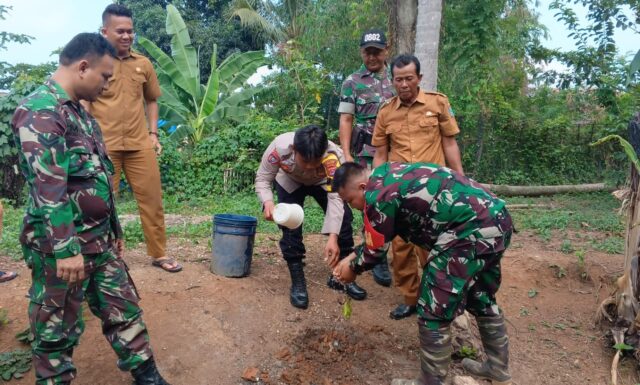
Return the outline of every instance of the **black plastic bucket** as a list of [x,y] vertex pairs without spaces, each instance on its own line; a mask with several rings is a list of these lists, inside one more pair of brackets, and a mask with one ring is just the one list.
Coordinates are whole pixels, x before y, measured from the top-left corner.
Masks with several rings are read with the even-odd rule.
[[214,227],[213,232],[213,247],[212,254],[211,271],[216,274],[228,277],[242,277],[248,275],[250,271],[257,221],[256,217],[232,214],[217,214],[213,216]]

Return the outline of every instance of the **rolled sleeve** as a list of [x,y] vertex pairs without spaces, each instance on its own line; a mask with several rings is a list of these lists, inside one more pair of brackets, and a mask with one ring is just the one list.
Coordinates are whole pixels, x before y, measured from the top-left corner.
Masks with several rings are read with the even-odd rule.
[[355,113],[355,104],[351,103],[344,102],[340,102],[339,105],[338,109],[338,113],[343,114],[347,114],[354,115]]
[[343,83],[341,89],[340,99],[340,103],[338,107],[338,113],[342,113],[354,115],[356,110],[355,89],[355,85],[351,77],[348,77]]

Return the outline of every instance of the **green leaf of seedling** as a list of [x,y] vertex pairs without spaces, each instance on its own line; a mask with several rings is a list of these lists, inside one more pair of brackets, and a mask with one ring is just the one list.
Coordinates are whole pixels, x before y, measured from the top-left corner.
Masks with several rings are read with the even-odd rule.
[[344,319],[348,320],[351,317],[352,313],[351,298],[349,297],[347,297],[342,307],[342,314],[344,318]]
[[614,349],[622,351],[625,350],[633,350],[636,349],[632,346],[628,345],[624,343],[619,343],[614,345]]
[[538,291],[534,288],[533,288],[528,291],[528,297],[531,298],[535,297],[538,293]]

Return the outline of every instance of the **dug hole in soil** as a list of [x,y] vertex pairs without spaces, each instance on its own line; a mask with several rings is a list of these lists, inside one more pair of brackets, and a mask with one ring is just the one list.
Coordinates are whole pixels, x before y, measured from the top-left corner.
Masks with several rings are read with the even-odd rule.
[[[286,264],[281,258],[276,234],[257,234],[250,276],[236,279],[217,276],[209,272],[210,250],[207,239],[192,241],[170,239],[168,250],[184,264],[184,272],[171,274],[151,266],[145,255],[144,244],[126,251],[126,258],[142,298],[141,303],[159,368],[171,385],[230,385],[251,384],[241,376],[257,378],[260,384],[309,385],[383,385],[398,377],[410,378],[417,375],[419,368],[416,316],[398,321],[391,320],[387,314],[402,300],[397,289],[378,286],[367,272],[357,282],[369,292],[366,301],[352,301],[352,317],[346,321],[342,315],[343,294],[325,287],[329,272],[321,257],[325,240],[323,236],[312,234],[305,237],[307,252],[305,272],[307,278],[310,301],[308,310],[294,309],[289,302],[290,280]],[[503,281],[498,300],[507,317],[511,348],[510,360],[514,383],[519,385],[548,384],[556,385],[609,384],[613,350],[592,320],[599,303],[609,292],[613,278],[622,272],[623,256],[590,251],[586,253],[584,269],[578,266],[575,255],[559,252],[561,241],[545,243],[528,231],[516,234],[503,260]],[[100,320],[85,310],[86,330],[73,356],[79,374],[74,384],[110,385],[131,383],[130,375],[119,371],[115,366],[116,357],[101,334]],[[9,311],[9,324],[0,328],[0,352],[24,347],[13,336],[27,327],[27,291],[30,284],[29,270],[21,263],[0,256],[0,267],[21,273],[17,279],[0,285],[0,305]],[[629,358],[621,362],[618,384],[637,384],[636,363]],[[34,384],[34,373],[32,369],[23,379],[9,382],[16,385]],[[462,374],[459,357],[452,363],[451,372]],[[478,341],[468,341],[459,336],[456,343],[471,346]],[[608,234],[592,233],[593,237],[602,239]],[[577,246],[584,236],[571,241]]]

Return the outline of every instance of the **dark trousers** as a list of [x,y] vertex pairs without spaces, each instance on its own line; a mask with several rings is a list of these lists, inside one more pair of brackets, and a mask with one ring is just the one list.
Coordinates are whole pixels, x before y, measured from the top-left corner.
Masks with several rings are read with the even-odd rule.
[[[307,196],[312,196],[321,207],[326,214],[328,202],[328,192],[321,186],[302,186],[291,193],[289,193],[276,182],[274,183],[279,203],[284,203],[297,204],[304,208],[304,201]],[[303,241],[302,226],[292,230],[282,226],[279,226],[283,234],[279,243],[284,259],[289,262],[299,261],[305,257],[305,248]],[[340,249],[339,259],[342,259],[353,252],[354,244],[352,228],[353,215],[349,206],[344,202],[344,213],[339,235],[338,236],[338,245]]]

